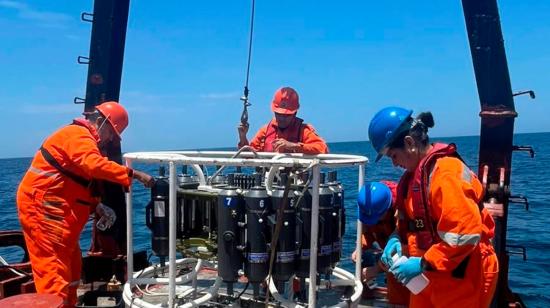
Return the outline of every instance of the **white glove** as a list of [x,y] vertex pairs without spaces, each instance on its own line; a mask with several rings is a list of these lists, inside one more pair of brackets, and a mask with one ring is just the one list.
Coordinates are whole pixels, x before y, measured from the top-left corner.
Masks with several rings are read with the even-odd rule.
[[100,202],[96,208],[96,214],[100,216],[100,218],[96,224],[96,226],[99,230],[104,231],[109,228],[113,226],[113,225],[116,220],[116,215],[114,211],[114,210],[107,206]]

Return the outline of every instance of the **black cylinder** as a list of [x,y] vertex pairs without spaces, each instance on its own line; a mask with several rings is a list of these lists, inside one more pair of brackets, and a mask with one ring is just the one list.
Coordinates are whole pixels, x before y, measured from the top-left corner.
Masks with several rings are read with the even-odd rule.
[[[309,190],[305,190],[299,204],[297,204],[298,208],[297,217],[296,233],[298,253],[296,260],[296,276],[303,278],[309,277],[310,250],[311,230],[311,196]],[[296,189],[300,191],[298,195],[302,195],[303,187],[299,185]]]
[[[288,281],[295,271],[296,248],[296,206],[297,198],[296,198],[293,190],[289,190],[287,199],[288,201],[281,218],[279,218],[280,210],[283,207],[284,187],[276,187],[272,194],[272,201],[273,211],[275,214],[274,222],[275,222],[282,218],[282,225],[279,234],[276,246],[276,257],[273,272],[273,277],[275,281]],[[281,289],[278,291],[282,292],[284,290]]]
[[264,187],[259,186],[255,186],[244,193],[244,197],[246,210],[246,250],[245,273],[248,279],[252,284],[264,281],[268,273],[268,262],[269,258],[267,245],[271,240],[271,236],[269,228],[268,219],[271,209],[271,200]]
[[233,178],[230,173],[229,178],[229,186],[219,192],[218,197],[218,275],[226,282],[231,283],[236,281],[238,277],[238,272],[242,267],[243,262],[241,228],[238,223],[244,223],[243,210],[244,212],[244,201],[241,196],[237,193],[237,188],[233,185]]
[[325,274],[330,273],[331,269],[331,260],[333,249],[333,234],[338,232],[332,224],[334,203],[334,194],[327,184],[324,183],[324,177],[319,188],[319,232],[317,268],[318,272]]
[[151,199],[146,208],[146,224],[152,233],[152,249],[156,256],[163,257],[168,256],[169,252],[169,242],[168,238],[169,234],[169,183],[167,177],[165,177],[162,168],[158,177],[156,177],[155,183],[151,190]]
[[333,243],[332,249],[331,264],[334,268],[339,261],[340,261],[342,248],[342,240],[345,230],[345,222],[344,199],[344,190],[342,185],[337,179],[337,175],[336,171],[332,171],[328,173],[328,184],[330,188],[334,195],[334,200],[331,224],[335,229],[332,233],[332,237]]

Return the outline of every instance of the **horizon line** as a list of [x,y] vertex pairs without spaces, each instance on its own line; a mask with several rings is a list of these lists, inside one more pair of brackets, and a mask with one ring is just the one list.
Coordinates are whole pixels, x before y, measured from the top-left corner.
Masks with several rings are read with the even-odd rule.
[[[182,151],[195,150],[199,151],[206,150],[225,149],[232,148],[235,146],[213,146],[215,147],[201,148],[192,148],[176,150],[175,151]],[[481,135],[461,135],[459,136],[440,136],[430,137],[430,139],[443,138],[455,138],[474,137],[478,137]],[[371,142],[368,140],[351,140],[347,141],[339,141],[327,142],[327,144],[350,143],[367,142]],[[21,156],[19,157],[0,157],[0,160],[18,159],[29,158],[33,158],[33,156]],[[530,132],[514,133],[514,135],[537,134],[546,134],[550,133],[550,132]],[[175,150],[165,150],[168,151],[173,151]]]

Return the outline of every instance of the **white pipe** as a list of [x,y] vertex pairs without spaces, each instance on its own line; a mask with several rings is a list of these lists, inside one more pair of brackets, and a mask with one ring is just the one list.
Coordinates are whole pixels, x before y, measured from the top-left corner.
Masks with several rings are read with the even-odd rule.
[[[126,272],[127,270],[128,283],[131,284],[133,276],[132,274],[134,269],[133,262],[133,222],[132,217],[133,219],[132,210],[132,179],[130,179],[130,184],[127,191],[126,196],[126,215],[127,221],[126,219],[127,237],[127,267]],[[131,168],[132,164],[132,158],[126,158],[125,163],[128,168]]]
[[317,247],[318,243],[319,219],[319,197],[320,175],[320,168],[319,164],[314,164],[312,168],[313,175],[312,186],[312,196],[311,219],[311,228],[310,251],[309,278],[310,278],[308,302],[309,307],[316,307],[316,286],[317,262]]
[[272,279],[270,276],[269,283],[269,289],[270,293],[276,301],[280,302],[283,307],[294,308],[304,308],[304,306],[299,305],[287,299],[281,295],[280,294]]
[[[362,244],[361,246],[362,238],[362,226],[361,222],[358,217],[357,222],[356,248],[355,278],[361,282],[361,276],[362,268],[361,270],[362,254]],[[364,183],[365,166],[363,164],[359,165],[358,180],[358,191],[360,190]]]
[[[164,278],[139,278],[143,276],[153,275],[158,269],[159,265],[154,265],[135,273],[129,278],[133,278],[134,284],[162,284],[166,284],[168,279]],[[123,298],[126,304],[131,307],[134,306],[146,308],[159,307],[162,305],[157,305],[151,304],[138,298],[132,298],[131,286],[128,282],[124,284],[123,293]],[[193,271],[185,276],[178,278],[182,284],[188,282],[192,279],[196,278],[198,273],[206,261],[200,259],[188,258],[176,260],[176,265],[183,265],[188,263],[197,262]],[[186,296],[188,291],[188,290],[182,292],[182,294],[178,294],[178,297]],[[166,279],[166,282],[162,281]]]
[[[319,160],[320,164],[335,167],[339,167],[363,164],[369,160],[363,156],[336,154],[322,154],[314,156],[305,156],[301,154],[285,154],[284,158],[273,161],[271,158],[278,154],[273,153],[269,154],[263,153],[258,153],[259,159],[251,156],[242,158],[230,158],[236,152],[138,152],[136,153],[128,153],[123,156],[126,158],[132,158],[136,160],[148,162],[157,162],[157,163],[170,161],[187,164],[221,165],[234,166],[271,166],[292,167],[298,165],[303,166],[307,166],[315,159]],[[206,154],[211,157],[205,157]]]
[[[354,294],[352,295],[350,299],[353,304],[354,304],[358,303],[361,297],[363,290],[363,285],[361,281],[356,279],[355,280],[355,286],[354,290],[355,290]],[[353,279],[354,278],[352,274],[340,268],[335,268],[334,271],[345,276],[349,279]]]
[[[351,297],[349,301],[344,301],[337,304],[331,307],[348,307],[350,302],[355,306],[358,304],[360,297],[362,293],[363,287],[361,283],[356,281],[354,275],[340,268],[336,267],[333,271],[333,275],[339,279],[339,280],[332,282],[331,286],[354,286],[354,292]],[[299,305],[285,297],[280,294],[272,279],[269,279],[269,284],[268,286],[271,294],[275,300],[281,303],[281,306],[291,308],[303,308],[303,306]],[[306,283],[309,283],[311,286],[311,280],[306,278]],[[292,298],[291,293],[288,297]]]
[[[186,274],[175,279],[175,283],[176,285],[187,283],[193,280],[197,277],[198,273],[202,267],[203,263],[203,259],[186,258],[175,261],[177,265],[189,263],[196,262],[195,268],[190,272]],[[169,284],[171,279],[160,277],[154,278],[150,277],[136,277],[132,280],[134,284]],[[154,272],[161,267],[157,266],[151,266],[144,271],[140,276]]]
[[213,298],[217,293],[220,286],[222,282],[222,279],[218,276],[213,286],[209,288],[205,295],[200,298],[191,301],[181,306],[178,307],[182,308],[186,308],[197,307]]
[[[355,280],[355,285],[354,292],[351,297],[350,300],[353,306],[357,306],[361,297],[363,290],[363,285],[360,280]],[[340,268],[335,268],[333,272],[335,274],[342,275],[342,277],[346,277],[347,279],[354,280],[354,275]]]
[[198,176],[199,180],[199,184],[202,185],[206,185],[206,181],[204,173],[202,169],[198,164],[191,164],[191,166],[197,176]]
[[168,307],[174,307],[175,294],[175,290],[176,284],[175,285],[176,273],[176,229],[177,221],[176,223],[177,213],[176,209],[177,205],[177,189],[176,166],[174,162],[170,162],[169,165],[169,235],[169,290]]
[[[272,166],[265,176],[265,183],[266,191],[269,196],[272,196],[273,190],[273,181],[275,176],[279,171],[279,167],[277,166]],[[278,154],[274,156],[273,156],[271,160],[276,161],[287,156],[284,154]]]

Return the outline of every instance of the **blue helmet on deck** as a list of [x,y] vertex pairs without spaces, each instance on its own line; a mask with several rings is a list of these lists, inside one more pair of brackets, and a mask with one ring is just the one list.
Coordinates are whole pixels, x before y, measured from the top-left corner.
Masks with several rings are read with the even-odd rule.
[[377,154],[378,154],[375,160],[376,163],[386,152],[388,147],[395,139],[395,138],[405,130],[410,128],[412,110],[406,109],[399,107],[387,107],[377,112],[370,122],[368,130],[369,139]]
[[391,206],[392,202],[392,192],[388,186],[379,182],[366,182],[361,188],[357,197],[358,209],[358,217],[361,222],[368,225],[375,225]]

